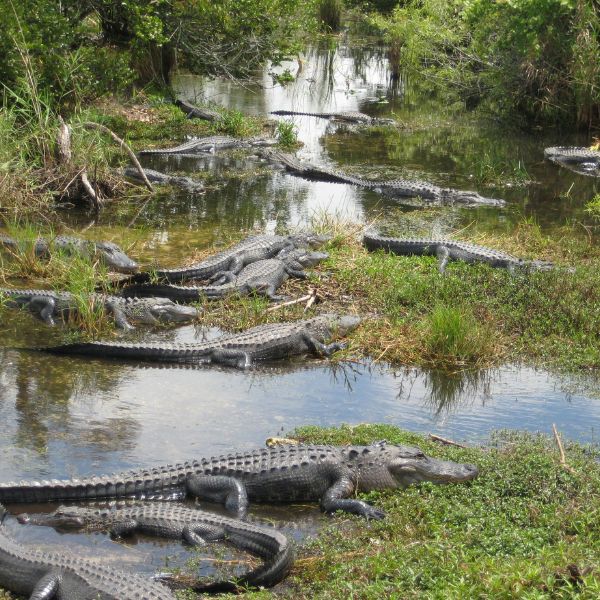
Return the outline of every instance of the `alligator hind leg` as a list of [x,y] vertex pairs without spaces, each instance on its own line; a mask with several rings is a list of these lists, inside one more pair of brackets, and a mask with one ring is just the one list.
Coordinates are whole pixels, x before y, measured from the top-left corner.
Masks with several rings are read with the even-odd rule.
[[385,513],[381,510],[374,507],[361,500],[347,498],[355,489],[353,482],[347,477],[342,477],[331,486],[325,493],[321,499],[320,505],[322,510],[327,513],[332,513],[339,510],[364,517],[368,519],[381,519],[385,517]]
[[49,600],[57,597],[60,583],[60,576],[56,573],[50,572],[38,580],[28,600]]
[[439,245],[436,251],[436,253],[439,262],[438,267],[440,273],[445,274],[445,269],[449,260],[450,255],[448,247],[443,245]]
[[236,512],[240,516],[244,515],[248,506],[248,496],[244,485],[238,480],[233,477],[217,475],[192,475],[186,481],[186,491],[197,498],[219,503],[224,504],[229,511]]
[[210,355],[210,361],[214,363],[218,363],[243,369],[248,368],[252,366],[252,361],[249,354],[240,350],[226,349],[220,348],[212,351]]
[[224,540],[225,538],[225,529],[216,525],[206,524],[196,524],[192,526],[185,526],[182,533],[183,540],[188,544],[194,546],[201,546],[205,545],[209,542]]

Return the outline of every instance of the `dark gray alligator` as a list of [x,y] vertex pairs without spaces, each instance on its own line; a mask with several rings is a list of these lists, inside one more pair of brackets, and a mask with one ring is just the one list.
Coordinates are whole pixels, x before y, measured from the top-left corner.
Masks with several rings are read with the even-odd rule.
[[274,529],[260,526],[241,520],[225,517],[173,502],[151,502],[116,508],[95,508],[68,506],[61,507],[52,513],[31,515],[26,513],[16,516],[21,523],[66,528],[82,528],[109,531],[113,537],[122,537],[138,533],[166,538],[179,539],[191,545],[202,546],[209,542],[225,541],[240,549],[248,551],[264,560],[264,564],[233,581],[222,581],[211,583],[200,583],[190,586],[196,592],[235,591],[245,586],[273,586],[285,577],[293,564],[293,550],[286,537]]
[[[88,300],[90,307],[100,307],[112,316],[117,327],[124,329],[133,329],[129,321],[152,325],[159,323],[179,322],[188,322],[198,317],[198,311],[191,307],[179,305],[164,297],[130,298],[99,294],[91,294]],[[23,307],[27,309],[50,326],[54,326],[57,318],[66,321],[79,311],[78,299],[72,294],[68,292],[56,292],[49,290],[16,289],[0,288],[0,297],[7,299],[8,305],[14,307]]]
[[[143,170],[146,177],[151,183],[159,184],[171,185],[184,188],[190,191],[199,192],[204,191],[204,186],[202,182],[194,180],[185,176],[177,176],[163,173],[152,169],[144,168]],[[133,167],[128,167],[123,170],[123,176],[139,181],[143,181],[139,170]]]
[[177,106],[190,118],[196,118],[209,121],[216,121],[222,118],[221,114],[216,111],[196,106],[184,100],[177,99],[174,103]]
[[[77,254],[100,261],[113,271],[130,274],[138,271],[138,264],[126,255],[122,249],[114,243],[105,241],[90,241],[70,236],[59,235],[49,240],[38,238],[34,244],[34,252],[37,257],[48,258],[53,250],[70,254]],[[0,245],[12,251],[17,250],[22,244],[18,241],[0,232]]]
[[580,174],[594,176],[600,176],[600,150],[594,150],[584,147],[549,147],[544,150],[545,157]]
[[275,139],[255,137],[249,138],[236,138],[228,136],[208,136],[210,137],[194,138],[175,147],[146,149],[137,152],[142,155],[151,154],[194,154],[203,153],[235,148],[270,146],[274,145],[278,142]]
[[234,334],[228,334],[206,342],[190,343],[148,343],[144,344],[117,342],[103,342],[75,343],[38,349],[57,354],[79,354],[104,358],[123,358],[135,360],[207,364],[219,364],[240,368],[248,368],[258,361],[286,359],[296,355],[311,353],[318,356],[330,356],[333,352],[345,348],[344,344],[336,342],[325,344],[335,337],[342,337],[359,325],[361,318],[351,315],[324,314],[310,319],[293,322],[265,324]]
[[384,441],[365,446],[287,445],[265,448],[159,467],[104,476],[95,476],[81,479],[0,483],[0,502],[23,503],[161,495],[186,495],[224,504],[229,510],[243,514],[250,501],[270,503],[318,501],[323,511],[330,513],[338,510],[371,518],[383,518],[384,512],[352,496],[359,492],[402,488],[418,482],[457,483],[472,480],[479,474],[476,466],[434,459],[426,456],[419,448],[388,444]]
[[437,256],[439,260],[439,270],[443,273],[449,260],[459,260],[469,263],[483,262],[493,267],[504,268],[512,271],[516,269],[537,270],[549,270],[555,267],[551,262],[532,260],[524,260],[510,255],[504,252],[465,242],[445,239],[406,239],[386,237],[371,233],[363,236],[363,244],[370,252],[381,249],[397,255],[406,255]]
[[248,237],[229,248],[208,257],[200,262],[188,267],[156,270],[152,273],[140,273],[120,283],[125,284],[144,283],[154,279],[159,281],[178,282],[191,279],[216,281],[225,273],[232,273],[236,275],[247,265],[258,260],[271,258],[279,254],[281,256],[297,248],[317,247],[327,242],[331,238],[327,236],[311,233],[285,236],[265,234]]
[[[7,536],[4,528],[0,526],[0,587],[20,595],[25,595],[32,600],[138,600],[175,600],[173,593],[162,584],[132,573],[123,572],[112,567],[79,557],[75,554],[39,550],[22,545]],[[7,511],[0,505],[0,517],[3,521]]]
[[233,294],[244,295],[254,294],[264,296],[273,301],[279,301],[286,298],[275,293],[289,276],[300,278],[306,278],[306,274],[303,269],[314,265],[329,257],[327,253],[296,249],[280,258],[260,260],[247,265],[239,274],[222,275],[218,282],[225,281],[219,285],[203,286],[187,286],[164,283],[131,285],[123,289],[122,294],[126,296],[158,296],[165,297],[178,302],[196,302],[206,299],[219,299]]
[[282,167],[291,174],[311,180],[344,183],[366,188],[394,198],[402,197],[419,198],[429,203],[438,204],[459,204],[469,206],[489,205],[494,206],[504,206],[506,201],[484,197],[475,192],[457,190],[450,188],[442,188],[432,184],[415,180],[405,180],[401,179],[386,181],[377,181],[364,179],[348,175],[340,171],[318,166],[298,160],[290,154],[268,149],[261,151],[261,156]]
[[364,124],[393,124],[396,122],[392,119],[373,117],[357,111],[329,112],[309,112],[286,110],[277,110],[275,111],[271,111],[271,114],[282,116],[311,116],[349,123]]

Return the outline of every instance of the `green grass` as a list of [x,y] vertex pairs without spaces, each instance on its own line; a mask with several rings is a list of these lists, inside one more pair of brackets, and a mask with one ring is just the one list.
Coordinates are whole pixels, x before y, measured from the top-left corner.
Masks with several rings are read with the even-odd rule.
[[343,7],[343,0],[319,0],[318,5],[318,13],[322,28],[326,31],[332,32],[336,32],[340,30]]
[[298,132],[297,128],[292,121],[279,121],[275,133],[279,146],[288,149],[293,149],[299,147]]

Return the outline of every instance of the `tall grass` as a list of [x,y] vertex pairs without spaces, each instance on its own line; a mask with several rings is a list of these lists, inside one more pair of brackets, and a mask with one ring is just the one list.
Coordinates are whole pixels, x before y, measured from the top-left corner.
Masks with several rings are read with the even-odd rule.
[[336,32],[340,30],[341,24],[341,18],[343,7],[343,0],[320,0],[318,5],[319,17],[322,27],[327,31]]

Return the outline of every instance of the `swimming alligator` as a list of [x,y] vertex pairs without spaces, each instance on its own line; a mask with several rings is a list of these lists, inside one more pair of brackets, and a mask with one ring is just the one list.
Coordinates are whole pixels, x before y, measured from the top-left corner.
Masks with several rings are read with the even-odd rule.
[[502,268],[512,271],[516,269],[539,270],[550,270],[555,266],[549,262],[534,260],[526,260],[515,257],[501,251],[465,242],[445,239],[408,239],[386,237],[371,233],[366,233],[363,238],[363,244],[370,252],[381,249],[394,254],[403,255],[437,256],[439,260],[439,269],[442,274],[449,260],[459,260],[469,263],[483,262],[493,267]]
[[236,138],[229,136],[208,136],[210,137],[193,138],[177,146],[168,148],[155,148],[138,151],[138,154],[144,155],[151,154],[194,154],[210,152],[214,152],[225,149],[250,147],[271,146],[277,143],[275,139],[257,137],[247,138]]
[[202,286],[184,286],[165,283],[132,285],[123,289],[122,294],[129,297],[148,296],[160,296],[179,302],[196,302],[206,299],[210,300],[223,298],[232,294],[245,295],[254,294],[264,296],[273,301],[279,301],[286,298],[275,293],[289,276],[300,278],[307,278],[303,268],[313,266],[329,257],[327,253],[296,249],[280,258],[275,258],[256,261],[246,266],[237,276],[232,273],[222,275],[218,282],[224,281],[220,285]]
[[214,281],[219,279],[224,273],[231,273],[236,275],[247,265],[258,260],[268,259],[277,255],[281,256],[297,248],[317,247],[327,242],[331,238],[327,236],[311,233],[306,233],[286,236],[267,234],[257,235],[248,237],[229,248],[208,257],[200,262],[190,266],[172,269],[160,269],[155,271],[137,274],[120,283],[127,284],[143,283],[153,280],[175,282],[193,279]]
[[396,122],[393,119],[385,118],[372,117],[364,113],[356,111],[330,112],[311,112],[287,110],[277,110],[275,111],[271,111],[271,114],[282,116],[312,116],[320,118],[330,119],[336,121],[361,124],[393,124]]
[[600,150],[594,150],[584,147],[549,147],[544,150],[545,157],[580,174],[595,176],[600,176]]
[[284,578],[290,570],[294,560],[292,548],[285,536],[276,530],[236,519],[221,516],[177,503],[167,502],[149,502],[118,508],[97,508],[70,506],[63,506],[51,513],[31,514],[24,513],[17,516],[19,523],[50,526],[57,528],[82,528],[107,531],[114,537],[123,537],[138,533],[166,538],[179,539],[193,546],[202,546],[209,542],[224,541],[258,556],[264,560],[264,564],[233,581],[220,581],[212,583],[199,583],[185,587],[198,592],[235,591],[245,586],[273,586]]
[[177,99],[174,103],[177,106],[186,114],[188,118],[196,118],[209,121],[216,121],[221,119],[222,115],[215,111],[209,109],[196,106],[184,100]]
[[[113,567],[79,557],[75,554],[41,550],[19,544],[6,534],[4,527],[0,527],[0,587],[20,595],[24,595],[33,600],[49,600],[55,598],[59,600],[141,600],[175,600],[174,594],[162,584],[136,574],[123,572]],[[6,513],[4,507],[0,506],[0,519],[4,520]]]
[[[152,169],[144,168],[143,170],[146,177],[151,183],[160,184],[171,185],[184,188],[189,191],[198,192],[204,191],[204,186],[202,182],[194,180],[185,176],[177,176],[163,173]],[[143,181],[140,172],[135,167],[128,167],[123,170],[123,176],[139,181]]]
[[472,480],[479,474],[476,466],[434,459],[426,456],[419,448],[391,444],[383,441],[365,446],[289,445],[264,448],[118,474],[63,480],[0,483],[0,502],[24,503],[138,497],[185,495],[223,504],[228,510],[244,515],[250,501],[268,503],[318,501],[323,512],[332,513],[337,510],[379,520],[385,516],[384,512],[354,497],[357,492],[403,488],[418,482],[457,483]]
[[[152,325],[159,323],[178,322],[188,322],[198,317],[198,311],[193,308],[176,304],[170,300],[162,297],[130,298],[95,293],[88,296],[87,301],[90,307],[100,307],[113,317],[116,327],[123,329],[133,329],[129,321]],[[10,307],[23,307],[27,309],[50,326],[54,326],[56,317],[66,321],[81,309],[77,298],[69,292],[56,292],[49,290],[18,289],[0,288],[0,298],[6,298]]]
[[101,342],[75,343],[49,347],[38,348],[38,350],[59,354],[77,354],[107,358],[123,358],[135,360],[207,364],[219,364],[240,368],[248,368],[258,361],[286,359],[296,355],[311,353],[318,356],[329,356],[334,352],[345,347],[343,343],[324,343],[335,337],[342,337],[360,324],[360,318],[353,315],[324,314],[313,318],[294,322],[264,324],[233,334],[227,334],[205,342],[191,343],[152,343],[140,344],[115,341]]
[[[43,258],[48,258],[53,250],[70,254],[78,254],[85,257],[89,257],[95,260],[99,260],[111,270],[128,274],[137,272],[139,267],[137,263],[127,256],[121,248],[112,242],[102,241],[91,241],[71,236],[60,235],[48,240],[41,238],[36,239],[33,247],[36,257]],[[12,251],[16,250],[21,246],[20,242],[0,232],[0,245]]]
[[369,189],[393,198],[404,197],[419,198],[429,203],[438,204],[459,204],[469,206],[489,205],[494,206],[505,206],[504,200],[483,197],[476,192],[456,190],[451,188],[442,188],[432,184],[416,180],[407,180],[399,179],[387,181],[377,181],[358,178],[330,168],[317,166],[297,159],[290,154],[265,148],[259,155],[280,166],[293,175],[312,180],[350,184]]

